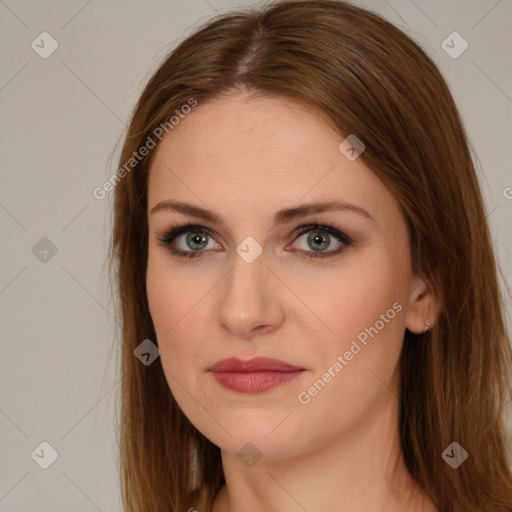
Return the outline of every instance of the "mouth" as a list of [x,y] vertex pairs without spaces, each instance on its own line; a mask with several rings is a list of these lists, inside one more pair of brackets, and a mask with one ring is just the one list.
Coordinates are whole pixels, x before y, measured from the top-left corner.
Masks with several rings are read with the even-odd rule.
[[248,394],[257,394],[287,383],[293,380],[303,373],[305,369],[287,363],[279,360],[262,357],[257,357],[246,361],[236,358],[229,358],[218,361],[208,369],[216,379],[219,384],[231,390]]

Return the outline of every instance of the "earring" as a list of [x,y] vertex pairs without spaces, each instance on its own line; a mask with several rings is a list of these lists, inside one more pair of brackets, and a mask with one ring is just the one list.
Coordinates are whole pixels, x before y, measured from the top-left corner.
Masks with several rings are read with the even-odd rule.
[[431,321],[427,320],[425,322],[425,327],[424,332],[428,331],[430,327],[430,322]]

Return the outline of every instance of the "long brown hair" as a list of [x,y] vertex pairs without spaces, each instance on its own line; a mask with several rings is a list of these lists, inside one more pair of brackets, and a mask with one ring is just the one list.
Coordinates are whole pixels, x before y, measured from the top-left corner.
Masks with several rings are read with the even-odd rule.
[[[131,159],[163,123],[170,132],[169,118],[192,100],[198,103],[241,89],[269,96],[296,99],[321,112],[340,134],[355,134],[367,147],[360,157],[376,174],[399,202],[410,232],[413,271],[429,277],[440,302],[439,319],[432,330],[419,336],[406,330],[401,358],[400,437],[407,468],[442,512],[509,512],[512,508],[512,477],[507,452],[503,410],[509,398],[512,360],[497,272],[484,206],[462,121],[450,92],[435,64],[414,41],[380,16],[342,1],[316,0],[284,1],[258,9],[221,15],[204,24],[178,46],[164,60],[145,87],[133,113],[118,166],[126,170],[116,176],[111,263],[118,291],[121,332],[122,394],[120,428],[120,459],[124,506],[127,512],[209,510],[224,481],[219,448],[203,436],[186,418],[172,396],[159,359],[147,367],[134,356],[134,350],[145,338],[157,342],[148,307],[145,284],[148,247],[147,205],[147,179],[153,151],[135,161]],[[468,452],[468,459],[455,470],[446,463],[441,454],[454,441]]]

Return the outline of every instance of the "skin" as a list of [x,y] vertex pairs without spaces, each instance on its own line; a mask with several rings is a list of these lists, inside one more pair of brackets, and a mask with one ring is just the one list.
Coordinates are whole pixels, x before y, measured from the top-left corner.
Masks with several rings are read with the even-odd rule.
[[[435,324],[437,303],[426,280],[412,274],[408,234],[405,222],[392,195],[360,158],[350,162],[337,148],[344,137],[335,131],[317,111],[286,99],[255,97],[240,92],[219,100],[201,102],[156,147],[148,184],[149,248],[147,274],[147,293],[167,381],[177,402],[194,426],[221,449],[226,484],[217,495],[213,512],[260,511],[314,512],[327,510],[388,512],[436,511],[431,501],[416,485],[403,465],[398,433],[399,357],[405,330],[422,333],[427,319]],[[257,395],[239,393],[222,387],[206,369],[218,360],[233,355],[245,360],[257,355],[276,358],[307,370],[295,380]],[[307,404],[299,403],[298,394],[308,390],[349,348],[360,332],[371,326],[397,302],[403,307]],[[189,222],[213,231],[201,256],[190,260],[173,255],[159,240],[171,225]],[[315,251],[306,234],[297,236],[295,228],[316,222],[339,230],[354,240],[335,256],[312,259],[303,253]],[[341,200],[365,209],[373,219],[347,210],[317,213],[273,227],[273,215],[280,209],[327,200]],[[217,212],[224,222],[217,224],[168,209],[149,213],[158,202],[170,200],[182,201]],[[264,251],[250,264],[235,249],[248,235],[254,238]],[[242,462],[236,453],[250,441],[257,461],[252,467]],[[173,242],[175,247],[192,252],[198,248],[186,244],[186,233]],[[334,251],[344,244],[324,233],[331,242],[324,252]]]

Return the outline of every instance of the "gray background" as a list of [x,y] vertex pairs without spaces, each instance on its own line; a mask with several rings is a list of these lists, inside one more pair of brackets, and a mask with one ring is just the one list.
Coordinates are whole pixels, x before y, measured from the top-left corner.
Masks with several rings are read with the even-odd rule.
[[[150,73],[174,44],[215,12],[257,3],[225,0],[159,1],[143,2],[114,0],[32,1],[0,0],[0,164],[2,184],[0,191],[0,225],[2,236],[2,257],[0,269],[0,298],[2,349],[0,360],[0,512],[35,511],[121,511],[115,428],[119,380],[111,301],[109,297],[105,268],[110,227],[111,192],[106,199],[96,200],[91,193],[115,171],[120,148],[118,144],[132,109]],[[512,4],[511,0],[353,1],[382,14],[421,44],[440,67],[451,88],[467,128],[477,162],[495,244],[506,282],[512,276],[512,187],[512,95],[511,72],[512,34]],[[455,30],[470,44],[463,54],[453,59],[440,44]],[[30,45],[34,41],[49,50],[49,39],[41,45],[39,35],[46,30],[58,43],[57,51],[44,60]],[[48,469],[42,469],[31,456],[35,449],[41,462],[50,452],[37,447],[46,440],[60,455]],[[460,41],[448,39],[453,51],[461,48]],[[509,322],[512,308],[507,294]]]

